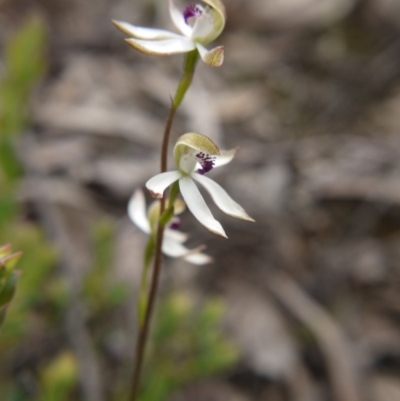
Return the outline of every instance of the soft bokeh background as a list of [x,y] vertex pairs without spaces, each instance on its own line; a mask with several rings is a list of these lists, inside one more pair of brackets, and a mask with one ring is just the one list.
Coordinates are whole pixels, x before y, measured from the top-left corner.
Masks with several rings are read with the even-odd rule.
[[[224,148],[241,147],[233,164],[211,173],[256,220],[255,224],[236,221],[212,208],[228,233],[229,240],[220,239],[205,231],[188,212],[184,216],[184,230],[192,233],[189,245],[206,244],[216,263],[198,268],[176,260],[165,260],[157,317],[143,385],[142,401],[394,401],[400,399],[400,15],[400,3],[396,0],[226,0],[228,26],[217,42],[225,46],[226,61],[219,70],[199,65],[194,83],[179,112],[173,128],[174,139],[188,130],[207,134]],[[131,193],[157,171],[161,133],[182,64],[182,57],[156,58],[139,54],[124,43],[124,36],[109,23],[112,18],[138,24],[172,29],[165,0],[0,0],[0,241],[23,251],[19,288],[0,334],[0,401],[92,401],[123,400],[126,393],[136,328],[135,302],[145,236],[128,221],[125,208]]]

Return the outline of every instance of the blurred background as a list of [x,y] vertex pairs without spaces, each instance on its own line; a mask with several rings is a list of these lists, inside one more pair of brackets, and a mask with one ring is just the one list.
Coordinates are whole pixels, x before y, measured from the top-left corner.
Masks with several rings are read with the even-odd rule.
[[[200,267],[178,260],[165,259],[160,295],[142,387],[141,401],[400,401],[400,2],[392,0],[226,0],[228,25],[217,43],[225,45],[225,64],[216,70],[199,63],[196,78],[173,124],[173,139],[190,130],[208,135],[224,148],[241,147],[231,165],[211,173],[256,220],[255,224],[237,221],[211,208],[229,235],[229,241],[206,232],[186,211],[182,230],[192,233],[189,246],[205,243],[216,263]],[[9,243],[22,252],[18,290],[0,333],[0,401],[102,401],[126,399],[136,328],[136,300],[145,236],[126,218],[126,206],[131,193],[158,171],[160,140],[170,101],[180,75],[183,57],[156,58],[138,53],[124,42],[124,35],[111,25],[111,18],[139,25],[173,29],[164,0],[0,0],[0,244]]]

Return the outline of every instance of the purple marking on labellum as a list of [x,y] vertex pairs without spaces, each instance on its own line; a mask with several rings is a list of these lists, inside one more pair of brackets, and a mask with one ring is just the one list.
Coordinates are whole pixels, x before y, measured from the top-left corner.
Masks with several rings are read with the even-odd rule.
[[183,12],[183,16],[185,20],[186,24],[188,24],[188,20],[193,17],[197,17],[202,15],[202,11],[201,10],[198,6],[194,5],[189,5],[191,6],[186,7]]
[[199,152],[196,156],[201,166],[201,168],[197,170],[197,173],[203,175],[213,169],[215,161],[213,157],[203,153],[204,152]]
[[172,220],[169,226],[170,229],[174,230],[178,230],[181,226],[182,222],[180,218],[175,216]]

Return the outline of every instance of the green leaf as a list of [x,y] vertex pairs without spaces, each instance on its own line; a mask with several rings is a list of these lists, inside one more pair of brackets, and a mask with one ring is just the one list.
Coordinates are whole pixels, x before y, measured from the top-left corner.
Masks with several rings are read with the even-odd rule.
[[7,244],[0,247],[0,260],[4,257],[8,255],[11,251],[11,245],[9,244]]
[[0,306],[3,306],[9,303],[12,299],[15,293],[16,289],[17,281],[18,281],[19,273],[14,271],[10,275],[3,286],[0,289]]
[[5,307],[0,307],[0,329],[5,319],[7,311]]
[[7,256],[0,260],[0,266],[1,264],[6,267],[5,268],[7,272],[11,272],[14,268],[22,255],[22,252],[20,251],[13,254]]

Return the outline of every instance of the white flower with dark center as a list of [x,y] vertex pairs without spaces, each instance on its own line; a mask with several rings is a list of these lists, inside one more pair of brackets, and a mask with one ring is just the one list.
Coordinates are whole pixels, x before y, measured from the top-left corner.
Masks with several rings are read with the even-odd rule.
[[179,180],[179,188],[185,202],[189,209],[198,220],[202,224],[210,231],[223,237],[227,237],[224,230],[221,225],[213,216],[196,185],[196,182],[203,186],[210,195],[216,204],[222,211],[231,216],[240,219],[250,221],[254,221],[239,204],[235,202],[219,184],[204,175],[210,170],[228,163],[233,159],[236,149],[228,151],[220,151],[216,145],[207,137],[203,135],[195,133],[187,133],[179,138],[174,148],[174,157],[178,170],[159,174],[150,179],[146,184],[147,189],[151,192],[152,196],[159,198],[163,198],[165,189],[175,182]]
[[216,47],[209,51],[205,46],[214,40],[220,35],[224,28],[226,19],[225,8],[220,0],[203,0],[204,6],[200,4],[187,6],[182,12],[174,5],[173,0],[169,0],[169,11],[173,22],[182,35],[165,30],[141,27],[135,26],[126,22],[117,21],[113,21],[115,26],[128,35],[134,37],[125,40],[134,48],[144,53],[154,55],[169,55],[189,52],[193,50],[197,49],[203,61],[210,66],[217,67],[223,64],[224,52],[223,46]]
[[[199,265],[210,263],[214,260],[211,257],[201,252],[206,246],[200,246],[194,249],[188,249],[182,244],[187,240],[188,235],[178,230],[180,223],[179,217],[175,216],[167,227],[165,228],[162,246],[162,252],[169,257],[181,258],[191,263]],[[153,202],[146,212],[145,198],[143,193],[140,189],[136,189],[128,204],[128,214],[132,222],[142,231],[149,235],[155,234],[157,227],[159,217],[160,201]],[[177,200],[174,205],[174,214],[180,214],[186,208],[183,201]]]

